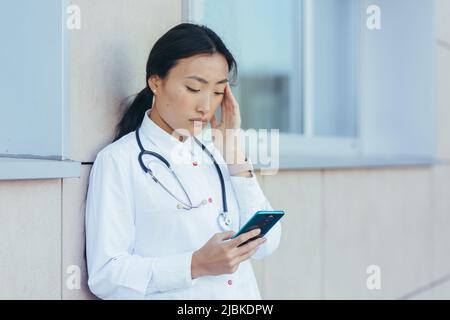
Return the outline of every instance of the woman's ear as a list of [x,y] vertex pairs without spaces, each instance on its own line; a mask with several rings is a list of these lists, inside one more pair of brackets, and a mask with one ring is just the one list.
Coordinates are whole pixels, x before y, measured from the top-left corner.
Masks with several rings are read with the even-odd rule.
[[154,75],[150,77],[147,82],[148,82],[148,85],[153,92],[157,91],[159,87],[161,82],[159,76],[155,75]]

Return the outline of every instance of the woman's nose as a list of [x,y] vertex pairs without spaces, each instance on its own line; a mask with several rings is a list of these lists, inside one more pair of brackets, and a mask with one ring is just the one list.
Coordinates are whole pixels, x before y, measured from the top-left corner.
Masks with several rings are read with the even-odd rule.
[[197,110],[198,111],[206,113],[209,112],[210,108],[210,99],[208,98],[204,99],[199,103]]
[[198,112],[201,112],[205,114],[209,112],[210,108],[209,109],[209,105],[202,104],[202,106],[199,106],[197,109]]

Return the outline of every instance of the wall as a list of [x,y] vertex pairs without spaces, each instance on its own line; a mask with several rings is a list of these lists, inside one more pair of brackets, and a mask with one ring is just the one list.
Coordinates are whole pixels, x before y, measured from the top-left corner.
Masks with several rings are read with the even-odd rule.
[[[70,31],[70,78],[70,108],[71,148],[70,159],[82,162],[92,162],[97,152],[111,140],[113,128],[119,116],[118,106],[124,97],[138,92],[145,87],[145,64],[152,45],[163,32],[180,22],[182,4],[177,0],[133,0],[133,6],[126,0],[71,0],[81,8],[81,30]],[[0,298],[53,299],[77,299],[94,298],[87,290],[84,256],[84,195],[91,165],[82,165],[82,176],[78,179],[66,179],[23,181],[0,181],[1,220],[0,229]],[[72,266],[80,266],[83,281],[81,290],[69,290],[66,285]]]
[[[450,14],[450,1],[439,0],[437,8],[438,18],[438,36],[436,40],[437,74],[437,134],[439,165],[432,167],[412,167],[339,170],[311,170],[281,171],[277,176],[257,176],[274,208],[283,208],[287,213],[283,226],[282,242],[278,251],[266,260],[253,262],[263,297],[276,299],[347,298],[366,298],[375,299],[398,298],[450,273],[450,191],[450,94],[447,88],[450,78],[450,30],[445,22]],[[110,141],[119,113],[118,106],[123,98],[142,89],[145,84],[145,63],[153,42],[167,29],[181,21],[181,1],[133,0],[133,7],[125,0],[101,0],[79,0],[71,2],[80,6],[82,15],[82,29],[70,33],[70,77],[71,159],[92,163],[97,151]],[[0,181],[0,243],[0,298],[63,299],[94,299],[87,289],[84,255],[84,194],[91,164],[82,165],[82,176],[78,179],[67,179],[16,181]],[[382,274],[382,290],[371,291],[366,288],[366,267],[373,264],[380,265]],[[82,290],[70,290],[66,285],[68,268],[73,265],[81,267]],[[446,283],[422,294],[418,298],[450,298],[450,284]],[[130,15],[122,16],[126,8]]]
[[[264,298],[287,299],[388,299],[401,298],[416,291],[420,291],[434,282],[447,281],[412,297],[418,299],[450,299],[450,259],[448,254],[450,247],[450,95],[448,87],[450,80],[450,29],[448,23],[450,15],[450,1],[438,0],[437,4],[436,75],[437,122],[436,127],[438,165],[430,167],[411,167],[376,169],[286,171],[276,176],[261,177],[267,195],[275,208],[284,208],[288,213],[283,225],[283,236],[280,250],[263,262],[254,262]],[[366,286],[366,267],[376,264],[381,268],[382,290],[368,290]]]

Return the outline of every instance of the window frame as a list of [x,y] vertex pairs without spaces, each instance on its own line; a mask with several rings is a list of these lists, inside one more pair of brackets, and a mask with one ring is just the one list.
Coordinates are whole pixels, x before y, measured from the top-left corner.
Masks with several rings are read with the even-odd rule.
[[[313,65],[312,61],[314,57],[313,46],[309,45],[314,38],[313,20],[310,13],[314,10],[314,0],[304,0],[296,2],[297,8],[293,13],[304,18],[300,20],[303,27],[300,38],[295,39],[295,53],[301,58],[296,60],[294,67],[295,71],[294,75],[295,81],[291,81],[290,94],[291,103],[289,107],[293,115],[298,115],[298,111],[303,112],[302,123],[303,133],[280,133],[279,149],[280,153],[279,169],[301,169],[386,167],[409,166],[424,166],[435,165],[439,163],[434,155],[407,155],[403,156],[393,155],[372,155],[367,152],[365,145],[363,128],[365,117],[362,94],[356,94],[355,99],[355,126],[356,132],[354,137],[336,137],[314,136],[313,80],[315,74],[307,67]],[[355,37],[357,41],[355,49],[357,58],[355,77],[355,92],[362,92],[361,83],[362,77],[362,56],[364,37],[363,27],[355,29]],[[205,0],[182,0],[182,20],[186,22],[198,23],[199,19],[197,14],[202,12],[200,7]],[[360,14],[354,16],[361,26],[366,25],[365,9],[368,5],[367,1],[356,1],[354,10]],[[292,122],[297,118],[291,117],[290,130],[299,130]],[[255,169],[264,167],[255,162]],[[302,108],[294,108],[302,101]],[[303,51],[303,43],[308,48]],[[296,28],[297,24],[292,25]]]
[[61,70],[61,101],[60,105],[61,111],[61,129],[60,154],[56,155],[14,154],[0,154],[0,180],[19,180],[42,179],[73,178],[79,178],[81,175],[81,162],[75,161],[69,159],[70,149],[70,123],[68,99],[68,82],[65,78],[69,65],[68,56],[69,50],[68,30],[66,26],[67,8],[69,4],[69,0],[60,0],[60,9],[61,19],[60,23],[61,31],[61,60],[62,65]]

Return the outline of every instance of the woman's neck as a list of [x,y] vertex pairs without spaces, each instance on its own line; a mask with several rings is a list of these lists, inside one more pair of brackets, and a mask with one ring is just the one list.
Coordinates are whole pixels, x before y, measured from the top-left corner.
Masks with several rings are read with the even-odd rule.
[[165,131],[180,141],[180,142],[184,142],[187,138],[179,134],[172,128],[170,126],[166,121],[164,121],[155,107],[151,107],[150,114],[147,114],[151,120],[155,123]]

